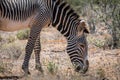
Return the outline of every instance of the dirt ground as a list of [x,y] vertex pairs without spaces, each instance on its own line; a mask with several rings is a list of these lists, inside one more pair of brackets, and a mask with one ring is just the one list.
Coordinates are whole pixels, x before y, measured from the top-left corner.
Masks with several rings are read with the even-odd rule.
[[[24,58],[25,52],[25,50],[24,49],[27,41],[25,40],[16,40],[15,42],[6,45],[12,46],[12,47],[13,48],[9,47],[11,49],[2,49],[4,48],[0,47],[0,66],[3,66],[1,67],[0,68],[0,80],[120,80],[120,49],[108,50],[110,49],[104,50],[101,48],[96,47],[95,45],[89,44],[89,65],[90,63],[89,71],[84,75],[74,72],[74,70],[69,58],[66,52],[66,47],[67,43],[64,37],[57,31],[53,29],[52,30],[46,29],[41,33],[41,43],[42,47],[41,56],[41,60],[42,66],[44,70],[44,73],[41,73],[34,69],[35,65],[34,54],[33,52],[30,62],[29,70],[30,68],[31,75],[30,75],[26,77],[22,77],[23,73],[24,74],[21,68],[22,63]],[[14,52],[19,53],[19,57],[15,58],[14,57],[12,54],[13,52],[14,54],[16,53]],[[14,51],[13,46],[17,46],[18,46],[17,50],[19,51]],[[1,45],[5,45],[6,47],[5,43]],[[51,70],[52,69],[54,70]]]

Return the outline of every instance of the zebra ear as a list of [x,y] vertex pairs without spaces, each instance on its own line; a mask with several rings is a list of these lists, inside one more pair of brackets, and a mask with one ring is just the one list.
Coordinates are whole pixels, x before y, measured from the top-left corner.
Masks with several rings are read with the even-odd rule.
[[85,20],[80,20],[80,26],[83,30],[83,32],[88,33],[90,32],[90,30],[87,23],[86,24]]

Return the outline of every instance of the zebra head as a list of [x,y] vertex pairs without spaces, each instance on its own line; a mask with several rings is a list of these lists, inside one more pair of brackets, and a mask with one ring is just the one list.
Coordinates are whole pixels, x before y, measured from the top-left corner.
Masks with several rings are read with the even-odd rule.
[[88,58],[87,60],[88,52],[88,47],[86,37],[86,33],[89,33],[89,30],[87,26],[86,25],[85,21],[81,20],[80,19],[79,26],[77,28],[77,35],[75,36],[76,37],[70,40],[68,40],[67,52],[69,55],[72,63],[75,68],[75,71],[78,72],[83,73],[83,74],[87,72],[89,65]]

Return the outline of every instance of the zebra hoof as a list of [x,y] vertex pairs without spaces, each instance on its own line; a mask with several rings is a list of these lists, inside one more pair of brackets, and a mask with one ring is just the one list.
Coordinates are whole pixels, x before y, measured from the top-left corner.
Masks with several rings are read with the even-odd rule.
[[26,73],[23,75],[27,76],[32,74],[28,71],[23,71]]
[[35,68],[37,68],[35,69],[41,72],[42,74],[44,72],[41,66],[37,65],[36,66]]
[[31,74],[27,68],[23,67],[22,68],[23,70],[25,74],[24,73],[25,76],[30,75],[31,75]]
[[25,72],[24,75],[24,77],[28,77],[30,74],[30,72]]

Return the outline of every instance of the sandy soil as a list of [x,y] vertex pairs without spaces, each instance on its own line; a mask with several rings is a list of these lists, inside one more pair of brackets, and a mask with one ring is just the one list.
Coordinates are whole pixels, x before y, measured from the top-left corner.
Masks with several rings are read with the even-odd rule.
[[[24,48],[26,44],[27,40],[21,41],[18,40],[14,42],[14,45],[18,45],[20,46],[22,51],[20,56],[16,59],[11,59],[7,53],[5,55],[2,50],[0,53],[1,53],[0,58],[0,62],[3,62],[3,64],[0,64],[1,65],[6,64],[5,68],[5,72],[1,72],[1,68],[0,71],[0,80],[120,80],[120,49],[110,50],[104,50],[97,47],[93,45],[89,44],[89,60],[90,64],[89,71],[84,75],[74,72],[73,67],[67,54],[65,48],[66,50],[66,42],[65,38],[56,31],[55,32],[53,28],[53,31],[45,30],[41,33],[41,41],[42,45],[41,58],[41,62],[44,70],[44,74],[41,73],[34,69],[35,65],[34,54],[33,52],[30,62],[29,70],[30,68],[31,75],[30,75],[26,77],[20,77],[24,74],[21,68],[24,56]],[[50,62],[55,64],[56,67],[53,74],[52,74],[48,68]]]

